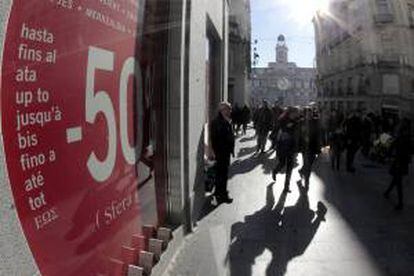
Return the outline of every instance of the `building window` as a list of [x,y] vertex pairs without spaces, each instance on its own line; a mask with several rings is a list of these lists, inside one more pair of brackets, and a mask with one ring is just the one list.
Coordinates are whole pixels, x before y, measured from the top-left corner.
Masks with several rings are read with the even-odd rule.
[[394,57],[393,56],[396,51],[396,46],[395,39],[396,35],[395,33],[391,33],[385,32],[381,34],[381,41],[385,56],[386,60],[388,60],[392,61]]
[[390,0],[376,0],[377,12],[377,13],[375,16],[375,22],[380,23],[385,23],[390,22],[393,20],[391,3]]
[[366,94],[366,79],[364,75],[362,73],[359,77],[358,82],[358,93],[361,94]]
[[351,95],[353,94],[352,83],[352,77],[348,77],[347,84],[347,95]]
[[328,86],[329,85],[325,85],[324,87],[323,85],[322,96],[323,97],[329,97],[330,95],[330,90]]
[[389,0],[376,0],[377,9],[379,14],[390,14],[391,12],[391,8]]
[[366,108],[366,103],[363,101],[358,101],[357,108],[360,110],[365,110]]
[[383,94],[392,95],[398,95],[399,93],[399,89],[400,85],[399,82],[399,76],[394,74],[384,74],[382,80],[382,90]]
[[409,3],[408,7],[408,11],[409,23],[411,27],[414,27],[414,5],[410,5]]
[[338,82],[338,95],[343,95],[343,81],[341,78]]

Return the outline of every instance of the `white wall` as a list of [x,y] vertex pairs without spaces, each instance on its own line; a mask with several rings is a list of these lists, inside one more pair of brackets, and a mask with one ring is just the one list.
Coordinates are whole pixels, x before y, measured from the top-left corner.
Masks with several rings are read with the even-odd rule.
[[[188,136],[189,180],[189,188],[192,205],[193,219],[197,217],[202,205],[204,186],[201,176],[203,168],[201,162],[203,134],[203,128],[205,123],[206,113],[206,65],[205,60],[206,56],[207,18],[211,20],[212,25],[219,37],[221,44],[225,43],[227,35],[222,33],[227,22],[223,22],[223,12],[227,12],[223,8],[223,0],[193,0],[192,4],[190,30],[190,56],[189,79],[189,129]],[[227,79],[226,77],[220,88],[227,87]],[[221,91],[216,91],[217,95],[220,95]],[[213,105],[211,109],[217,109]]]
[[[207,115],[206,102],[206,60],[207,22],[210,21],[209,26],[213,28],[221,44],[227,45],[228,41],[227,33],[228,27],[227,15],[228,7],[226,0],[192,0],[190,10],[185,9],[186,2],[176,1],[172,2],[175,8],[173,15],[177,17],[181,7],[183,13],[190,12],[189,22],[184,22],[178,27],[170,31],[169,52],[170,83],[168,92],[169,98],[169,182],[170,218],[173,223],[186,223],[186,230],[190,231],[191,225],[197,218],[204,200],[203,163],[204,148],[203,129]],[[227,70],[222,70],[222,90],[216,91],[218,98],[221,93],[227,99]],[[227,48],[223,47],[220,54],[221,66],[227,68]]]

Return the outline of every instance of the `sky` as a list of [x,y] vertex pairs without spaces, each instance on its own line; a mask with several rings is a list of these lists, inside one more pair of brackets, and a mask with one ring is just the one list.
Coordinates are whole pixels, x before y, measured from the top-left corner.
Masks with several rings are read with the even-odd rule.
[[252,51],[255,46],[260,57],[257,67],[266,67],[269,62],[275,62],[275,47],[279,34],[284,34],[289,51],[289,61],[294,62],[301,67],[313,67],[315,54],[314,37],[314,33],[312,21],[312,15],[315,9],[324,0],[251,0],[252,44],[257,38],[257,45],[252,45]]

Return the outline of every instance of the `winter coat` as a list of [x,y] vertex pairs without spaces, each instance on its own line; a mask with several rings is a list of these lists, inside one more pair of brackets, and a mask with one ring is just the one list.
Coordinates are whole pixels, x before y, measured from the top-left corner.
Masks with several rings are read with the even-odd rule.
[[256,130],[260,133],[265,133],[269,132],[272,128],[273,124],[273,114],[271,109],[270,108],[262,107],[258,112],[256,126]]
[[397,136],[392,145],[392,152],[394,153],[394,157],[391,164],[390,170],[390,174],[394,176],[395,175],[407,175],[409,170],[409,165],[411,161],[410,143],[410,139],[409,135],[405,135],[401,136]]
[[356,116],[352,116],[346,120],[345,123],[345,136],[349,143],[357,144],[360,142],[361,136],[362,124],[360,118]]
[[231,153],[234,155],[235,138],[233,133],[231,124],[219,113],[217,117],[211,122],[210,131],[210,138],[213,151],[217,158],[224,157],[229,157]]
[[321,149],[320,136],[320,122],[317,118],[313,118],[309,120],[303,120],[300,125],[301,125],[300,130],[300,151],[314,154],[318,154],[321,152],[320,147]]
[[287,117],[281,119],[279,123],[280,127],[279,133],[278,133],[276,146],[277,150],[277,154],[281,156],[289,156],[294,155],[297,150],[297,126],[297,122]]

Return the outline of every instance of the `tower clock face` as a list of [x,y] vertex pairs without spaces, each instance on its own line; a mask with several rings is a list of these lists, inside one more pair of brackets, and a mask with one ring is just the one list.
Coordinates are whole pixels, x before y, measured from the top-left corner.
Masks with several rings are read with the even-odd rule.
[[277,86],[279,90],[288,90],[290,86],[290,82],[286,77],[282,77],[277,80]]

